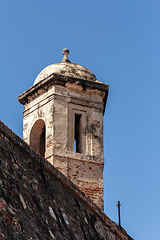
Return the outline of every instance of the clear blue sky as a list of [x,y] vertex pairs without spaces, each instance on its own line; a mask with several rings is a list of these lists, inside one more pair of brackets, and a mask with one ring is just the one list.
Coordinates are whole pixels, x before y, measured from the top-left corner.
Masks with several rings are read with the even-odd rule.
[[0,119],[22,138],[22,116],[23,106],[17,101],[16,97],[33,85],[34,80],[40,71],[48,65],[61,61],[62,57],[61,50],[66,47],[70,50],[69,58],[73,62],[83,65],[92,71],[100,81],[110,85],[110,90],[104,120],[104,149],[105,162],[104,177],[105,199],[105,213],[114,221],[118,222],[116,204],[119,199],[122,204],[121,212],[122,218],[122,224],[129,234],[137,240],[159,240],[160,194],[160,97],[159,93],[160,89],[160,0],[115,0],[83,1],[63,0],[59,1],[47,0],[0,0]]

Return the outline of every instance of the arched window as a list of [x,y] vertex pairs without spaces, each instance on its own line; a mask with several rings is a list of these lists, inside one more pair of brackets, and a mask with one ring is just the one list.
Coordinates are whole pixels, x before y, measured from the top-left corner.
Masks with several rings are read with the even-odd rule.
[[45,130],[45,125],[44,121],[40,119],[41,120],[37,120],[34,124],[31,130],[30,135],[30,146],[41,155],[44,157],[45,157],[45,144],[46,146],[45,141],[46,137]]

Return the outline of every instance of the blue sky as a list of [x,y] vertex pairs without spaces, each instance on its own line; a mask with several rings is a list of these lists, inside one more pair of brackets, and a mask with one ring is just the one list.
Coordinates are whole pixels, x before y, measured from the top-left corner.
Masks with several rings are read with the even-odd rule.
[[123,226],[131,236],[138,240],[159,239],[160,191],[160,147],[160,98],[159,94],[160,84],[160,0],[122,0],[76,1],[30,0],[26,1],[20,0],[0,0],[0,77],[1,81],[0,90],[0,119],[22,138],[22,116],[23,106],[17,101],[16,97],[33,85],[34,80],[40,71],[48,65],[61,61],[62,57],[61,50],[66,47],[70,50],[69,57],[71,61],[85,66],[95,74],[98,80],[110,85],[110,90],[104,120],[104,152],[105,162],[104,177],[105,199],[105,212],[113,221],[118,222],[116,203],[119,199],[122,204],[121,213]]

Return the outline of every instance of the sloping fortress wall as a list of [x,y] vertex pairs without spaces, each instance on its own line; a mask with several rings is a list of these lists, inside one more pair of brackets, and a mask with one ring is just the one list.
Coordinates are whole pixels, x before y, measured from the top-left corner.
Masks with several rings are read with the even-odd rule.
[[78,239],[85,240],[100,240],[104,239],[109,240],[131,240],[131,239],[123,228],[119,227],[112,221],[86,196],[76,186],[51,164],[31,148],[21,139],[0,121],[0,227],[0,239],[6,240],[10,239],[17,240],[26,240],[30,239],[39,240],[49,239],[62,240],[74,240]]

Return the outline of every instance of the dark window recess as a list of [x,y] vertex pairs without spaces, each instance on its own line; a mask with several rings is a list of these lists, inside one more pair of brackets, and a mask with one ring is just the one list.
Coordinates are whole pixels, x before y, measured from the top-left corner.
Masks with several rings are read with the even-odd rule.
[[46,149],[45,144],[46,146],[46,139],[45,122],[41,119],[40,119],[36,121],[33,126],[30,133],[30,146],[36,151],[44,157],[45,157],[45,153]]
[[44,127],[40,137],[40,153],[44,158],[45,156],[45,125]]
[[74,152],[81,153],[82,153],[82,128],[81,124],[82,125],[81,123],[82,119],[82,115],[80,114],[75,114],[75,125],[74,140]]

